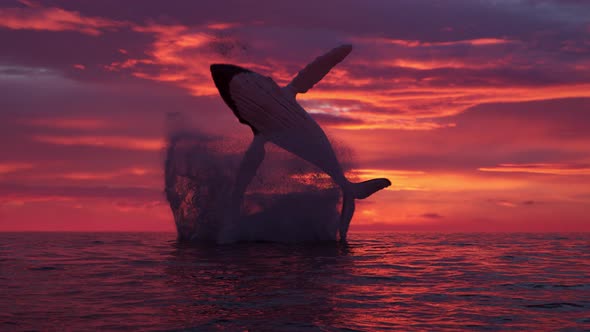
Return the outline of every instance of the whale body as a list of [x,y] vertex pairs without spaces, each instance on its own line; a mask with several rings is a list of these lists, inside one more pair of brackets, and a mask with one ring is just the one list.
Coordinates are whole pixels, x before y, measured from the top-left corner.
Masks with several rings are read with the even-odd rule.
[[353,48],[349,45],[343,45],[332,50],[316,59],[302,70],[298,74],[287,86],[281,88],[271,78],[232,64],[212,64],[210,68],[213,80],[222,98],[240,122],[250,127],[254,137],[240,164],[230,203],[230,213],[232,221],[237,220],[245,191],[263,160],[265,155],[264,144],[270,142],[294,154],[316,166],[330,176],[343,191],[343,201],[339,226],[340,241],[345,241],[355,207],[354,199],[363,199],[380,190],[391,185],[390,180],[383,178],[375,179],[359,183],[353,183],[346,179],[341,166],[325,133],[313,118],[296,102],[296,94],[306,92],[326,75],[332,68],[346,57]]

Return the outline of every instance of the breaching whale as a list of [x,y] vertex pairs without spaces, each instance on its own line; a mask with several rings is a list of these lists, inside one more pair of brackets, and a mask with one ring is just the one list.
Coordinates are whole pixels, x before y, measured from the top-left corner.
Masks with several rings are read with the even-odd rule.
[[359,183],[353,183],[346,179],[340,164],[325,133],[312,117],[299,105],[295,98],[297,93],[305,93],[324,77],[333,67],[344,59],[352,50],[352,45],[342,45],[317,58],[303,69],[298,74],[287,86],[281,88],[271,78],[232,64],[212,64],[210,68],[213,80],[222,98],[240,122],[251,127],[254,137],[240,164],[230,203],[230,214],[234,222],[238,218],[244,194],[265,156],[264,142],[271,142],[309,162],[328,174],[341,189],[343,193],[343,200],[339,225],[340,241],[346,240],[349,225],[355,209],[355,199],[363,199],[380,190],[391,185],[390,180],[383,178],[374,179]]

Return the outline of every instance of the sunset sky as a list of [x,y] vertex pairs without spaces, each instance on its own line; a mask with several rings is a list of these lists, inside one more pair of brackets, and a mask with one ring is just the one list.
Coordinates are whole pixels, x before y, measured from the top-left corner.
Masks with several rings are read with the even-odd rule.
[[353,52],[320,83],[298,99],[333,139],[353,149],[359,178],[388,176],[394,185],[359,204],[350,231],[369,229],[420,231],[590,231],[590,0],[345,1],[242,1],[68,0],[35,1],[0,0],[0,231],[33,230],[174,231],[173,219],[163,193],[163,167],[167,114],[179,112],[188,116],[200,131],[250,141],[251,130],[239,124],[217,93],[210,76],[209,65],[216,62],[237,64],[273,77],[279,84],[287,84],[300,68],[319,55],[343,43],[353,44]]

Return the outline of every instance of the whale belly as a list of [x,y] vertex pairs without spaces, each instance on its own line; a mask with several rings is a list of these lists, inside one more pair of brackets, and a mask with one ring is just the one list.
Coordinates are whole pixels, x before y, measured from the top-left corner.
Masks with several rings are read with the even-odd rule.
[[258,134],[262,136],[267,140],[313,164],[331,176],[339,185],[343,185],[345,181],[342,170],[329,141],[322,129],[315,121],[296,101],[292,96],[285,94],[273,80],[255,73],[242,73],[233,78],[230,85],[232,98],[235,103],[240,116],[248,121]]

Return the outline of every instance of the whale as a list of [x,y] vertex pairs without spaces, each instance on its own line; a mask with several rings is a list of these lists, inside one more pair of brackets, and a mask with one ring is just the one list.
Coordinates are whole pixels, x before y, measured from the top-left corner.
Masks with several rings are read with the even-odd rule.
[[254,177],[265,156],[265,143],[270,142],[314,165],[330,176],[342,191],[342,204],[338,229],[340,241],[346,241],[349,227],[355,208],[355,199],[365,199],[374,193],[391,185],[390,181],[384,177],[357,183],[352,182],[347,179],[332,147],[323,129],[297,101],[296,95],[305,93],[326,76],[332,68],[342,61],[352,50],[352,45],[341,45],[318,57],[302,69],[289,84],[281,88],[272,78],[233,64],[216,63],[210,65],[211,76],[220,96],[236,117],[240,123],[249,126],[253,134],[253,138],[240,163],[229,203],[230,225],[238,219],[243,199],[248,186]]

